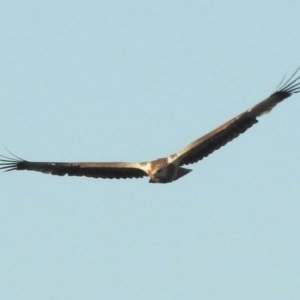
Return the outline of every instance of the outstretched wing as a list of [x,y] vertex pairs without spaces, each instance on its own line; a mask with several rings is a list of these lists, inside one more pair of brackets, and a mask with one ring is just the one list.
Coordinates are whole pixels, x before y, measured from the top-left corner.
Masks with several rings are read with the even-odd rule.
[[116,162],[108,163],[79,162],[73,163],[51,162],[32,162],[17,158],[11,158],[4,156],[0,156],[0,169],[3,169],[7,171],[16,170],[25,170],[36,171],[61,176],[65,175],[74,176],[85,176],[87,177],[117,179],[124,178],[122,179],[131,178],[140,178],[148,175],[147,174],[145,168],[143,168],[143,164],[135,163]]
[[263,101],[239,115],[212,131],[200,138],[194,141],[176,154],[170,156],[171,160],[179,165],[182,165],[194,163],[202,159],[240,135],[241,134],[258,122],[257,117],[269,112],[280,102],[294,93],[300,92],[300,76],[296,76],[296,75],[300,68],[299,66],[298,68],[289,79],[279,86],[276,92]]

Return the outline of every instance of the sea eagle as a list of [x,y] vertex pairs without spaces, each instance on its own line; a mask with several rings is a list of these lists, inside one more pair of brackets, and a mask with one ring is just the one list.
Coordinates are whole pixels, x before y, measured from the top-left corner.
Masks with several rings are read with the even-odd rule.
[[184,168],[181,166],[195,163],[199,161],[235,138],[258,122],[257,118],[271,111],[279,102],[300,91],[300,75],[296,73],[300,70],[300,66],[290,78],[280,84],[276,91],[266,99],[242,113],[210,132],[194,141],[176,153],[163,158],[151,161],[137,163],[125,162],[32,162],[16,157],[0,156],[0,168],[7,171],[16,170],[28,170],[41,172],[56,175],[85,176],[87,177],[116,179],[125,178],[139,178],[149,176],[151,183],[168,183],[176,180],[189,173],[191,169]]

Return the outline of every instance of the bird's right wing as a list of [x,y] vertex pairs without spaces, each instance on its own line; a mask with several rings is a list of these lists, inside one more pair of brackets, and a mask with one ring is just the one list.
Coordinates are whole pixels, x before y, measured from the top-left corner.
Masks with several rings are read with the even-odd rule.
[[218,127],[214,130],[194,141],[177,153],[170,156],[171,162],[175,162],[179,165],[182,165],[194,163],[202,159],[229,142],[244,132],[258,122],[257,118],[262,115],[267,113],[273,109],[276,105],[294,93],[300,92],[300,75],[296,76],[296,75],[300,68],[300,66],[287,81],[283,82],[278,88],[277,91],[272,94],[266,99]]

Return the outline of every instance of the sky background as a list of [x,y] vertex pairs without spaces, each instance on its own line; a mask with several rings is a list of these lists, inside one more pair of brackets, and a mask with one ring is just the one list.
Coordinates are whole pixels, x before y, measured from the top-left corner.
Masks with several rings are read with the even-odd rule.
[[[0,146],[2,154],[7,155],[6,148],[25,159],[36,161],[146,161],[169,155],[239,113],[260,101],[274,91],[285,73],[291,74],[300,64],[300,4],[299,0],[273,1],[163,1],[38,1],[1,1],[0,22]],[[300,142],[300,95],[294,95],[260,120],[259,124],[237,139],[198,164],[192,165],[193,172],[179,180],[168,185],[148,184],[148,179],[130,180],[112,180],[51,176],[33,172],[18,172],[0,173],[0,298],[8,300],[93,299],[203,299],[207,300],[226,299],[299,299],[300,295],[300,218],[299,152]]]

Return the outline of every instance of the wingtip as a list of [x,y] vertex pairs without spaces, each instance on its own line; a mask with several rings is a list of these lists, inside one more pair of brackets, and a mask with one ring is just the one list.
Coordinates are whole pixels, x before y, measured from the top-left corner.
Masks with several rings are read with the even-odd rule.
[[300,75],[296,76],[298,73],[299,75],[300,66],[300,64],[298,67],[290,77],[286,80],[284,80],[285,77],[282,79],[278,87],[276,92],[279,93],[284,93],[286,97],[287,97],[292,94],[300,92]]
[[11,154],[15,157],[9,157],[4,155],[0,155],[0,170],[2,170],[5,172],[16,170],[18,170],[20,165],[21,164],[26,161],[16,156],[11,153],[9,154]]

